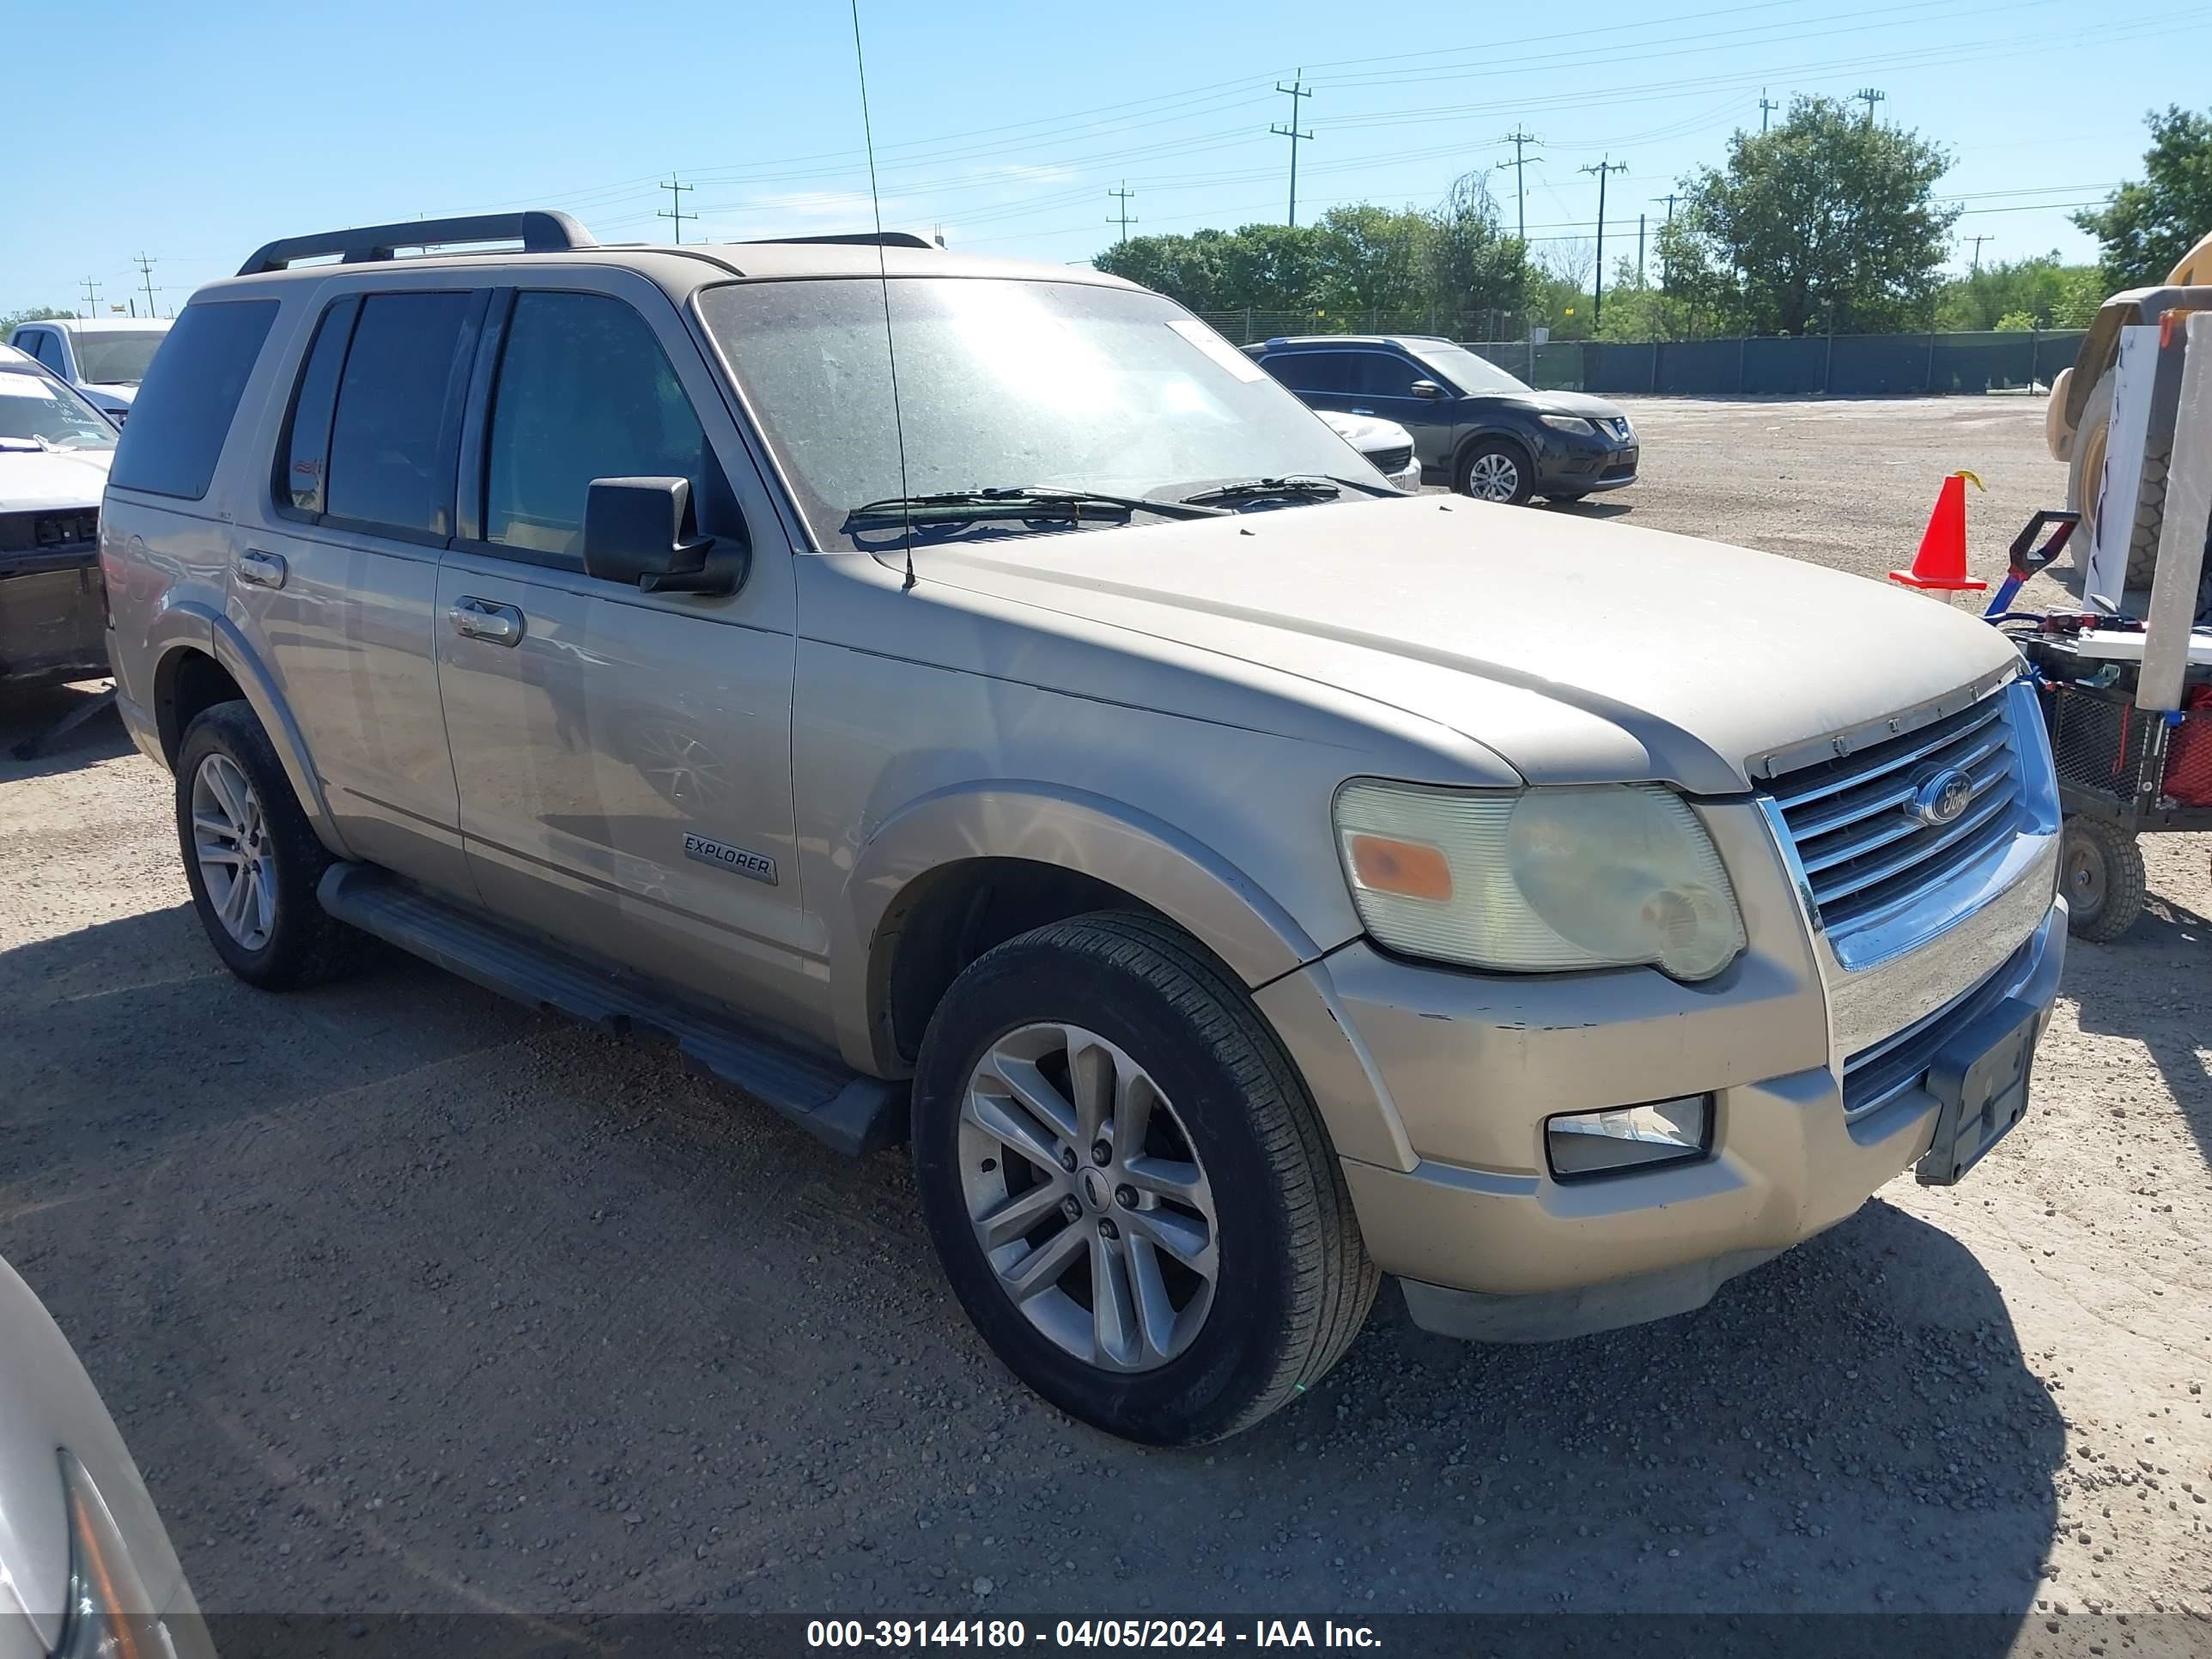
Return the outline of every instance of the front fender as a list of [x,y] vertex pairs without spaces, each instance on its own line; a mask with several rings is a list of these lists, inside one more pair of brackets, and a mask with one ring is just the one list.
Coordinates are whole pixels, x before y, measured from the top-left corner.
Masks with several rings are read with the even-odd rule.
[[830,953],[840,1043],[851,1062],[876,1069],[884,1063],[870,1024],[870,963],[885,917],[909,884],[945,866],[980,858],[1024,860],[1079,872],[1114,886],[1176,921],[1212,951],[1248,987],[1265,984],[1320,955],[1322,946],[1233,862],[1163,820],[1122,803],[1039,781],[998,780],[957,785],[921,798],[886,817],[858,848],[830,925],[842,937]]
[[155,665],[152,705],[166,753],[173,757],[182,735],[168,709],[171,691],[184,654],[196,651],[212,658],[238,685],[270,739],[299,803],[318,837],[336,857],[353,857],[333,823],[322,785],[304,738],[270,675],[241,632],[228,617],[201,601],[183,601],[163,608],[149,630],[145,651]]

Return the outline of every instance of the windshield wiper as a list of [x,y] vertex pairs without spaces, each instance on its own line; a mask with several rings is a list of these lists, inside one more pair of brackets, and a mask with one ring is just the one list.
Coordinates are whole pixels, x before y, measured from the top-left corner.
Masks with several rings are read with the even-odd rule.
[[1292,498],[1312,500],[1334,499],[1346,487],[1377,495],[1393,495],[1402,493],[1389,487],[1371,485],[1355,479],[1312,474],[1275,476],[1227,483],[1179,498],[1188,503],[1222,503],[1267,499]]
[[1226,509],[1188,502],[1145,499],[1083,489],[1019,487],[946,491],[880,499],[850,508],[848,522],[897,523],[908,520],[927,522],[963,521],[987,518],[1021,519],[1126,517],[1140,511],[1182,520],[1218,515]]

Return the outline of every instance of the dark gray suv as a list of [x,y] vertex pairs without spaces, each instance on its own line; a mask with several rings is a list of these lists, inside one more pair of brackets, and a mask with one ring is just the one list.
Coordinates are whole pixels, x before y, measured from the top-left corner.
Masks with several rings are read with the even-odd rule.
[[1425,483],[1443,483],[1479,499],[1520,504],[1538,495],[1561,502],[1634,483],[1639,453],[1638,438],[1625,411],[1605,400],[1577,393],[1535,390],[1462,345],[1433,337],[1281,337],[1243,349],[1311,408],[1373,416],[1397,422],[1413,434]]

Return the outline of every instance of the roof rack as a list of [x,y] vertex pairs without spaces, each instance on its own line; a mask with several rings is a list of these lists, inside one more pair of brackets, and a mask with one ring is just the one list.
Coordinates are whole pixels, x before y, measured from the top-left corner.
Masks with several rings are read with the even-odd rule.
[[520,240],[526,253],[544,253],[594,248],[599,245],[574,217],[558,210],[526,210],[364,227],[280,240],[260,247],[240,268],[238,275],[245,276],[285,270],[297,261],[336,254],[347,264],[393,259],[398,249]]
[[779,245],[802,244],[818,244],[915,248],[941,251],[941,245],[917,234],[905,231],[830,233],[775,238],[747,238],[749,243]]

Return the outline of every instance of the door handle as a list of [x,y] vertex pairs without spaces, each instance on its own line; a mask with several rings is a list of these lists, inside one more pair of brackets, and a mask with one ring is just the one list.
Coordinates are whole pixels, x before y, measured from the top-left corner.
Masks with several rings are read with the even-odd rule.
[[447,617],[455,631],[464,636],[512,647],[520,641],[526,631],[526,619],[518,608],[465,595],[448,609]]
[[246,549],[239,556],[236,562],[237,574],[241,581],[273,589],[283,588],[287,574],[287,562],[280,556],[253,549]]
[[1355,407],[1349,411],[1356,415],[1372,416],[1374,413],[1373,409],[1359,408]]

